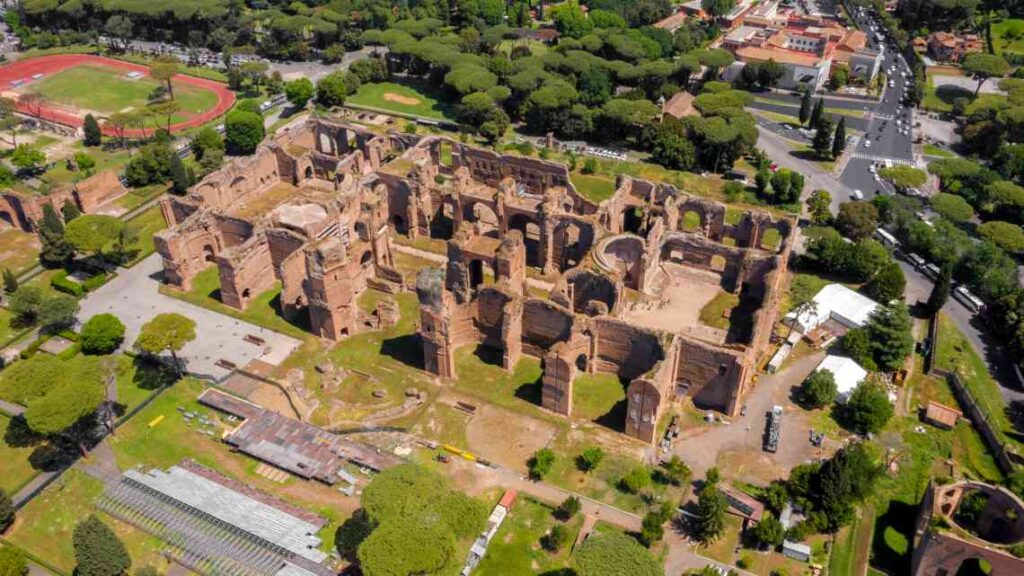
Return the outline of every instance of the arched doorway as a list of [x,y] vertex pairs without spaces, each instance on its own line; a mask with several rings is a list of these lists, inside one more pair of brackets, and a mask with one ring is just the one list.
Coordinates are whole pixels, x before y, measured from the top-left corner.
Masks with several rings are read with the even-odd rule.
[[216,261],[216,255],[213,247],[210,243],[203,246],[204,260],[211,263]]
[[695,211],[691,210],[684,213],[681,222],[681,229],[686,232],[696,232],[700,231],[702,224],[701,215]]
[[0,211],[0,230],[9,228],[17,227],[14,219],[10,213],[6,211]]
[[312,179],[314,175],[313,167],[310,165],[306,167],[304,173],[305,179]]
[[558,261],[560,271],[564,271],[570,269],[579,265],[583,258],[586,248],[584,245],[583,232],[583,228],[574,222],[569,222],[559,227],[555,232]]
[[397,214],[390,216],[390,222],[394,229],[396,233],[403,234],[407,234],[407,229],[405,221],[403,217]]
[[639,206],[628,206],[623,212],[623,231],[643,236],[643,208]]
[[373,263],[373,256],[372,251],[366,250],[362,255],[360,260],[360,264],[363,269],[371,267]]
[[540,240],[541,230],[538,223],[529,216],[522,214],[516,214],[509,219],[509,229],[519,230],[523,234],[526,257],[526,262],[528,266],[537,267],[541,267]]
[[499,238],[499,220],[493,209],[485,203],[477,202],[470,207],[470,213],[467,219],[478,224],[481,235]]

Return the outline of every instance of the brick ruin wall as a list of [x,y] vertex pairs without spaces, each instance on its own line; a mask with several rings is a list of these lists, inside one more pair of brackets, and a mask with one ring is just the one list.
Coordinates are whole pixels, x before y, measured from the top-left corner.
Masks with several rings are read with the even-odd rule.
[[19,228],[26,232],[36,232],[38,223],[43,217],[43,207],[48,204],[52,206],[60,216],[64,202],[70,201],[84,214],[96,213],[99,208],[126,194],[127,190],[121,183],[114,172],[107,170],[74,184],[56,189],[44,196],[30,196],[12,192],[0,193],[0,228],[7,226]]

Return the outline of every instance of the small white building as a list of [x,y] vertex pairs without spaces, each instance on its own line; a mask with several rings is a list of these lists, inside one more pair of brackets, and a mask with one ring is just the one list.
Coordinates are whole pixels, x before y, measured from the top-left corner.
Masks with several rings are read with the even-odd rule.
[[793,328],[805,334],[830,320],[850,328],[860,328],[866,324],[870,315],[879,307],[878,303],[841,284],[830,284],[821,289],[812,299],[813,308],[802,312],[798,317],[791,311],[786,317],[787,321],[795,323]]
[[853,360],[847,357],[832,355],[827,355],[817,367],[815,371],[828,370],[833,374],[837,388],[837,394],[836,401],[844,405],[849,397],[860,383],[867,378],[868,372]]

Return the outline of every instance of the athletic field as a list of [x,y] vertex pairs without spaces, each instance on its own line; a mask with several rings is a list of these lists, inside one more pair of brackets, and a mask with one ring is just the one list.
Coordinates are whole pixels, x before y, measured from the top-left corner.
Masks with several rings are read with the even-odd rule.
[[363,84],[357,92],[346,99],[350,103],[373,108],[386,112],[390,111],[437,119],[448,119],[452,117],[441,103],[424,91],[408,84],[401,84],[390,82]]
[[[150,78],[149,67],[103,57],[80,54],[63,54],[22,60],[0,67],[0,91],[6,96],[18,99],[28,93],[38,94],[43,102],[41,112],[19,100],[18,111],[34,116],[38,114],[45,120],[76,127],[81,126],[87,113],[91,113],[101,120],[115,113],[144,110],[162,83]],[[179,74],[172,79],[174,98],[181,109],[171,117],[171,130],[177,131],[202,125],[224,114],[234,104],[235,96],[223,83]],[[137,137],[150,132],[157,119],[149,119],[145,130],[128,130],[126,136]],[[105,127],[104,132],[110,135],[113,131]]]

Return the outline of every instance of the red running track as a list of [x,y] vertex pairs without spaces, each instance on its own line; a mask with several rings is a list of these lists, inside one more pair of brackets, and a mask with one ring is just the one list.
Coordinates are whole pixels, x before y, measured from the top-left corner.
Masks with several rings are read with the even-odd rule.
[[[94,64],[121,69],[125,71],[136,71],[148,75],[150,69],[146,66],[99,56],[83,54],[66,54],[45,56],[16,61],[0,67],[0,90],[5,92],[16,89],[10,82],[17,80],[26,80],[27,82],[16,87],[31,86],[31,77],[36,74],[51,75],[66,69],[85,64]],[[171,125],[172,132],[200,126],[226,113],[235,102],[235,95],[223,83],[178,73],[173,79],[175,83],[185,84],[210,90],[217,95],[217,105],[185,121]],[[81,127],[84,122],[84,117],[58,106],[43,105],[41,114],[44,120],[74,127]],[[127,137],[137,137],[148,136],[154,129],[129,129],[124,132]],[[20,112],[35,116],[19,103],[16,107]],[[104,134],[114,136],[115,131],[103,125]]]

